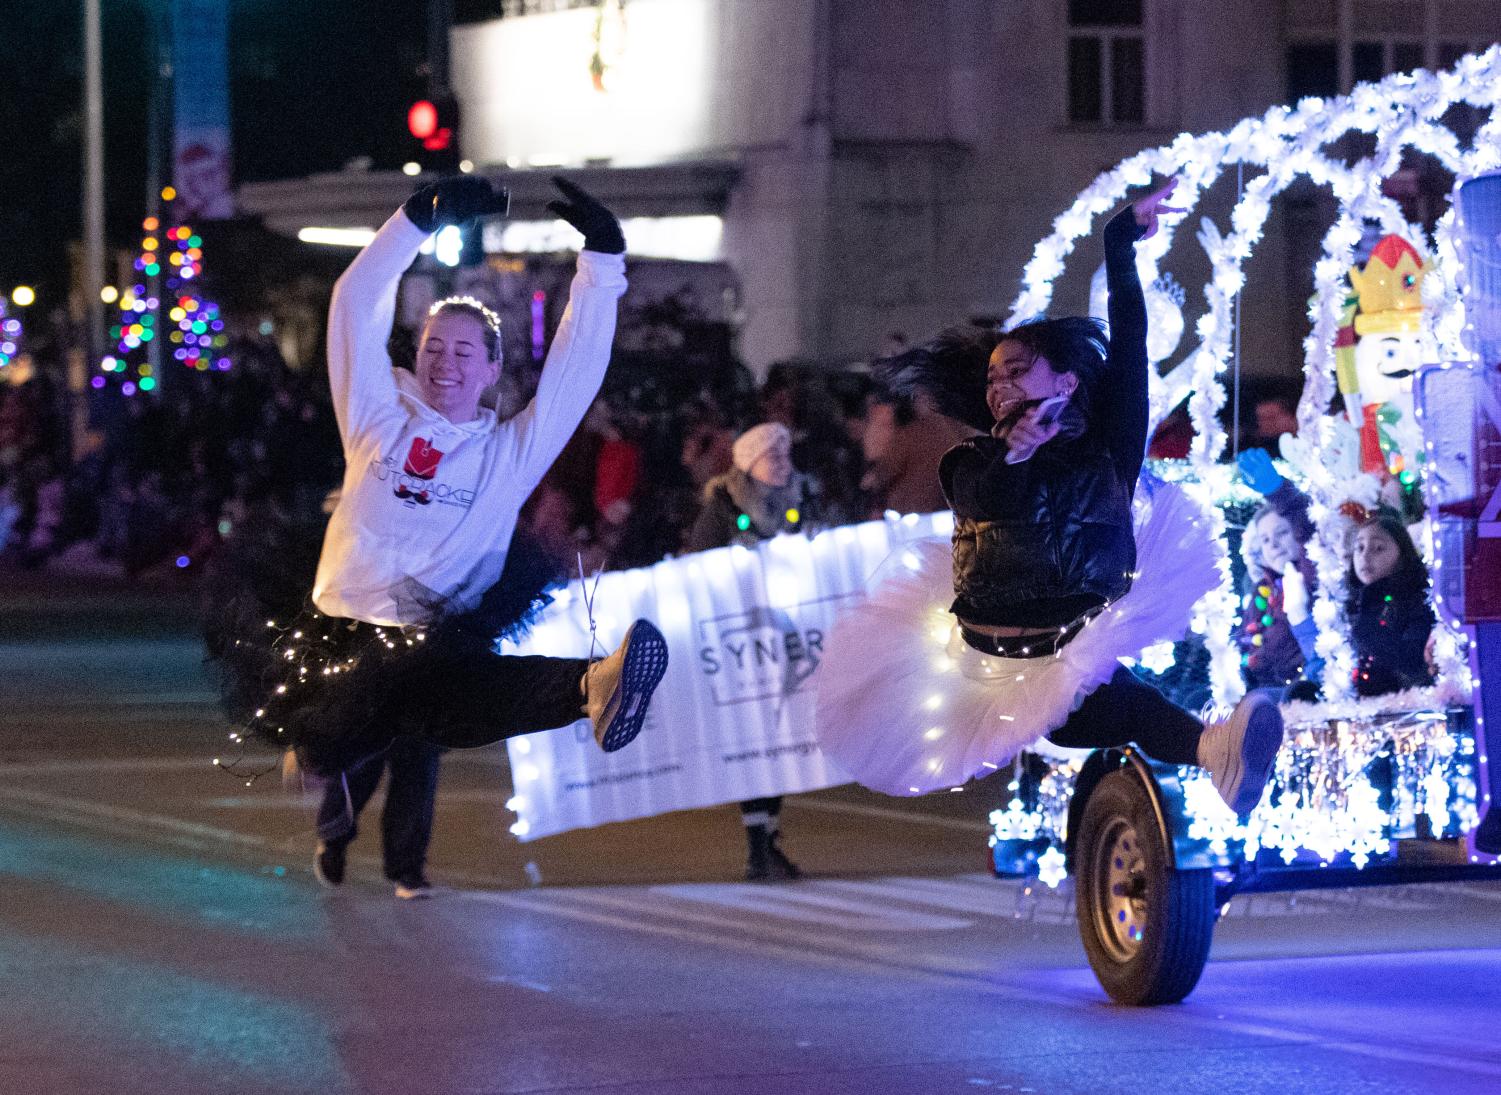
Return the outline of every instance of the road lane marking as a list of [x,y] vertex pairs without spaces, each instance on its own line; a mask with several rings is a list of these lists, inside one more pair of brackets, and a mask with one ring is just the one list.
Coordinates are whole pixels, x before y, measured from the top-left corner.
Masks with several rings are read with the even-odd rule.
[[818,882],[774,889],[737,884],[680,884],[649,887],[650,893],[715,907],[743,910],[759,916],[771,916],[786,921],[830,927],[845,931],[874,932],[950,931],[973,926],[973,921],[911,910],[876,907],[867,902],[857,902],[817,891]]
[[1073,918],[1072,901],[1048,892],[1026,895],[1020,885],[1014,882],[1003,885],[1000,880],[978,875],[984,888],[975,885],[966,892],[959,888],[931,890],[911,884],[922,880],[895,878],[875,881],[853,880],[820,880],[819,884],[843,892],[868,895],[874,899],[905,902],[928,908],[937,908],[970,916],[1014,922],[1034,922],[1042,920],[1052,923],[1071,923]]
[[[889,975],[899,966],[909,981],[951,985],[956,973],[934,972],[910,964],[912,954],[908,948],[883,945],[853,947],[847,942],[829,938],[809,939],[807,949],[759,936],[740,927],[729,935],[646,919],[651,910],[642,906],[601,901],[597,895],[580,899],[580,890],[559,901],[565,891],[531,891],[523,893],[474,893],[462,895],[466,899],[521,909],[542,915],[675,939],[715,949],[740,951],[764,958],[775,958],[846,971],[854,970]],[[991,986],[1010,998],[1057,1001],[1029,989]],[[616,915],[602,908],[579,907],[592,901],[597,905],[615,904],[625,915]]]
[[140,811],[91,801],[68,798],[20,788],[0,788],[0,802],[18,803],[64,814],[75,814],[86,818],[129,825],[148,826],[172,833],[241,846],[268,847],[271,843],[266,837],[183,820],[179,818]]
[[933,816],[895,809],[800,796],[789,798],[787,806],[794,813],[803,809],[829,813],[839,813],[930,827],[936,827],[971,833],[988,833],[990,826],[982,821]]
[[206,753],[192,757],[134,757],[82,758],[74,760],[28,761],[0,763],[0,777],[108,772],[175,772],[196,769],[213,770],[212,754]]

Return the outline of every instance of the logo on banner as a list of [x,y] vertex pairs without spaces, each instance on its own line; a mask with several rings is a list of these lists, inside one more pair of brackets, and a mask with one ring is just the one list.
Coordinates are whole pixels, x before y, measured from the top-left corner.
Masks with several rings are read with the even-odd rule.
[[713,700],[719,706],[788,697],[800,692],[816,671],[823,658],[825,637],[841,605],[859,598],[860,594],[845,594],[782,608],[755,607],[745,612],[699,621],[698,668],[710,687]]

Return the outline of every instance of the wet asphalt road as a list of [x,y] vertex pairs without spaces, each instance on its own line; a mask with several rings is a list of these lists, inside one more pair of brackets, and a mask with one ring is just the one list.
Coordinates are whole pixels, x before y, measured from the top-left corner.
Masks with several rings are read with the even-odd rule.
[[1109,1005],[1085,965],[1067,892],[1030,894],[983,874],[989,790],[897,803],[848,788],[788,800],[787,843],[812,876],[796,885],[756,886],[737,881],[741,852],[734,808],[688,813],[520,845],[506,832],[509,777],[499,749],[446,758],[431,872],[446,888],[433,902],[397,903],[381,878],[374,832],[358,843],[348,885],[325,891],[310,875],[311,804],[266,779],[247,789],[207,763],[224,736],[191,627],[191,591],[170,582],[141,585],[0,575],[0,1092],[596,1092],[618,1095],[940,1092],[1489,1092],[1501,1090],[1501,885],[1467,884],[1240,898],[1230,906],[1201,986],[1181,1007],[1137,1011]]

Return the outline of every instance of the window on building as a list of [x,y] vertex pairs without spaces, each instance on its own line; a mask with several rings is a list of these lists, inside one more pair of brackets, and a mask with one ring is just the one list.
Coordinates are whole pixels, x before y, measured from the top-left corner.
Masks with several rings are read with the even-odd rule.
[[[1328,97],[1339,94],[1339,48],[1334,40],[1304,40],[1289,44],[1286,53],[1287,94],[1290,103],[1309,96]],[[1355,82],[1373,82],[1393,73],[1411,71],[1425,66],[1425,44],[1417,39],[1379,39],[1359,38],[1350,45],[1351,74]],[[1466,51],[1455,44],[1445,44],[1438,47],[1435,60],[1440,67],[1446,67]]]
[[1459,59],[1468,54],[1485,52],[1497,39],[1488,37],[1465,41],[1440,41],[1436,48],[1436,63],[1439,68],[1448,68],[1453,66]]
[[1071,123],[1119,125],[1142,124],[1146,118],[1146,78],[1143,15],[1144,0],[1068,0],[1068,118]]
[[1142,0],[1069,0],[1069,23],[1074,26],[1140,26],[1142,22]]
[[1334,41],[1296,42],[1289,46],[1286,54],[1288,98],[1293,103],[1307,97],[1329,98],[1339,93],[1338,48]]
[[1352,72],[1354,80],[1361,82],[1377,81],[1390,73],[1405,72],[1424,67],[1424,44],[1419,40],[1385,39],[1361,39],[1352,44]]

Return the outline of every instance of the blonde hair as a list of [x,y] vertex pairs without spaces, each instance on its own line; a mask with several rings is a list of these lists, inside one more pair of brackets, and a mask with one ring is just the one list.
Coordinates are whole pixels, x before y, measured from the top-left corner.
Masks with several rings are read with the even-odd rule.
[[491,361],[503,362],[502,320],[499,314],[476,298],[465,295],[444,298],[434,303],[429,309],[427,315],[428,319],[444,314],[456,314],[467,315],[479,320],[485,331],[485,344],[488,355]]

